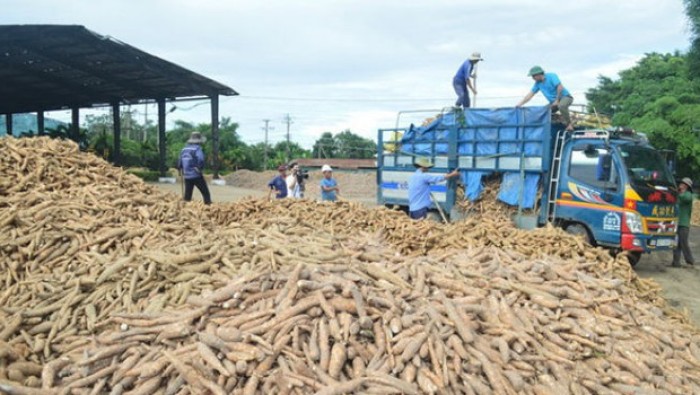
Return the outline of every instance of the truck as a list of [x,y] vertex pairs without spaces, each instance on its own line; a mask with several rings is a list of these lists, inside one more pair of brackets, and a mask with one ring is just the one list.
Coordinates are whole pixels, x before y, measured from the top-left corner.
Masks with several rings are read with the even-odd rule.
[[626,251],[632,266],[637,263],[642,254],[675,248],[678,217],[676,184],[664,155],[650,145],[645,135],[628,128],[589,129],[565,130],[563,125],[553,121],[550,106],[513,108],[449,110],[440,112],[434,119],[421,125],[400,126],[401,112],[394,127],[378,130],[377,177],[377,204],[408,210],[408,180],[415,171],[414,162],[417,157],[427,157],[436,165],[428,171],[445,174],[454,169],[460,169],[461,178],[430,186],[434,210],[440,210],[453,219],[461,215],[457,209],[458,189],[463,188],[465,199],[478,199],[484,176],[497,174],[502,177],[499,200],[531,213],[533,228],[551,223],[570,233],[583,236],[591,245],[604,247],[617,252]]

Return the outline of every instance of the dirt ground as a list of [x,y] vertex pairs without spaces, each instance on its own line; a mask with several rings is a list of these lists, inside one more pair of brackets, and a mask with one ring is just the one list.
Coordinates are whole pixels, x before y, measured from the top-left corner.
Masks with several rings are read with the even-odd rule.
[[[653,278],[663,287],[667,300],[675,307],[680,310],[687,309],[691,320],[700,327],[700,265],[690,266],[684,264],[682,268],[671,268],[672,254],[668,252],[660,253],[644,255],[636,267],[636,271],[642,278]],[[228,183],[232,182],[239,187],[229,185],[221,186],[209,184],[213,202],[229,202],[248,197],[263,197],[267,195],[265,187],[267,178],[273,178],[275,172],[257,173],[251,172],[245,173],[226,177]],[[354,175],[338,173],[338,180],[342,193],[344,189],[349,191],[341,196],[346,199],[363,203],[371,206],[376,204],[376,186],[371,185],[374,181],[374,174],[358,174]],[[696,259],[700,264],[700,226],[692,226],[690,233],[691,248]],[[316,186],[321,177],[312,174],[307,189],[307,197],[317,199],[319,194]],[[160,189],[181,195],[181,184],[156,184]],[[196,188],[192,199],[201,201],[201,196]],[[349,188],[351,184],[356,188]]]

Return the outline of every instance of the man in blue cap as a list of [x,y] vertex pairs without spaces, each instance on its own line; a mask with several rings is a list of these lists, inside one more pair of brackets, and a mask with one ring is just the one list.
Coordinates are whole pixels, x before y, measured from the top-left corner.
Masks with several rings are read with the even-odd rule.
[[476,63],[482,60],[480,52],[474,52],[460,67],[453,79],[453,87],[458,98],[454,106],[458,107],[469,108],[470,104],[469,90],[471,90],[475,96],[477,92],[472,80],[475,78],[474,71],[474,67]]
[[460,174],[458,169],[444,175],[432,174],[425,173],[435,165],[427,158],[421,156],[415,160],[414,166],[417,167],[417,171],[411,176],[408,182],[409,216],[413,219],[422,219],[427,217],[428,209],[433,204],[430,193],[430,185],[437,183],[442,182],[449,178],[455,177]]
[[533,66],[529,71],[528,76],[532,77],[535,82],[531,90],[515,107],[521,107],[536,95],[535,94],[541,91],[550,104],[553,112],[559,111],[562,117],[562,121],[566,126],[566,130],[574,130],[569,111],[569,107],[573,102],[573,98],[567,89],[564,87],[559,78],[555,73],[546,73],[541,66]]

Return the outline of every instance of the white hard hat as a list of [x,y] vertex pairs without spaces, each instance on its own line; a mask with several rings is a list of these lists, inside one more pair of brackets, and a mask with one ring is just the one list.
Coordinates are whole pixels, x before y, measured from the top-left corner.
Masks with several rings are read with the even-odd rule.
[[333,171],[330,165],[324,164],[322,167],[321,171],[324,172],[328,171],[331,172]]

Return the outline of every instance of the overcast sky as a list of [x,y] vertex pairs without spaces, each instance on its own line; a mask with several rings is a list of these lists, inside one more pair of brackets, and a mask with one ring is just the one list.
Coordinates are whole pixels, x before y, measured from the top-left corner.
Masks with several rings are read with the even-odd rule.
[[[346,129],[374,140],[378,128],[394,126],[398,110],[437,109],[453,105],[455,98],[451,83],[455,71],[469,54],[478,50],[486,60],[478,65],[477,107],[512,106],[526,94],[532,82],[525,74],[535,64],[557,74],[579,104],[585,102],[584,92],[595,86],[599,74],[616,78],[619,71],[633,66],[645,53],[687,51],[690,31],[681,0],[588,0],[566,1],[538,0],[219,0],[2,0],[1,24],[80,24],[100,34],[110,36],[232,87],[241,96],[221,98],[220,114],[240,124],[239,132],[245,143],[263,142],[263,119],[270,119],[270,143],[285,139],[286,126],[282,121],[287,113],[292,118],[291,138],[308,148],[325,131],[336,133]],[[168,118],[194,122],[209,122],[209,103],[183,103]],[[70,117],[66,111],[48,114],[68,121]],[[147,109],[154,122],[155,106]],[[531,104],[544,104],[540,95]],[[144,105],[137,109],[143,118]]]

